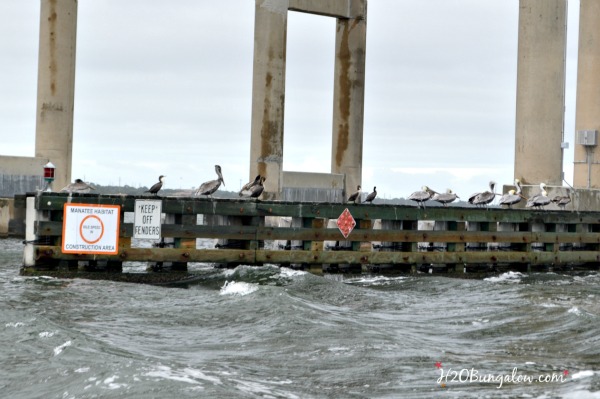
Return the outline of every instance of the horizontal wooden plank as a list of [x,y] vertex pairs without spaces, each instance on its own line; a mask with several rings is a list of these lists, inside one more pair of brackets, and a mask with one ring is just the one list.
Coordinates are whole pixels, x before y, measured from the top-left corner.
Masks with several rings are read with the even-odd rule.
[[77,260],[153,261],[158,262],[168,262],[245,263],[249,264],[260,263],[276,263],[338,264],[342,263],[359,264],[492,264],[515,263],[558,265],[596,262],[600,261],[600,254],[596,251],[521,252],[513,251],[451,252],[370,252],[346,251],[312,251],[294,250],[288,251],[266,250],[202,249],[152,248],[137,248],[121,249],[119,254],[114,256],[102,255],[92,255],[62,254],[59,246],[37,246],[36,251],[36,260],[41,261],[48,259]]
[[185,197],[168,197],[54,193],[41,193],[36,196],[36,207],[40,210],[62,210],[65,202],[116,205],[121,205],[124,212],[133,212],[136,198],[163,200],[163,212],[177,214],[194,214],[240,216],[276,216],[336,219],[346,207],[356,219],[376,219],[402,221],[433,220],[455,222],[486,222],[529,223],[600,224],[600,212],[581,212],[554,210],[510,209],[490,208],[489,210],[463,206],[435,207],[420,209],[415,206],[403,205],[368,204],[308,203],[277,201],[263,201],[252,199],[229,199]]
[[[537,242],[542,243],[567,243],[600,244],[600,233],[594,233],[519,232],[455,231],[409,230],[389,230],[355,229],[345,240],[338,229],[268,227],[246,226],[215,226],[162,224],[162,237],[195,238],[216,238],[246,240],[281,240],[318,241],[352,241],[375,242],[398,242],[481,243],[519,243],[524,244]],[[62,222],[44,221],[37,221],[35,230],[37,235],[44,236],[62,236]],[[133,224],[124,222],[121,227],[121,237],[133,237]]]

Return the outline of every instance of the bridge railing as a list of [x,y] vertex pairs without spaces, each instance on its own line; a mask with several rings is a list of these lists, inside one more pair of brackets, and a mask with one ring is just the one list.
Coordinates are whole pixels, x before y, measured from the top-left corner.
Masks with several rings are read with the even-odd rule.
[[[534,266],[576,266],[597,267],[600,259],[600,212],[577,212],[568,210],[484,209],[458,206],[418,208],[414,206],[361,204],[317,203],[224,199],[47,193],[25,195],[20,201],[27,204],[27,236],[24,261],[24,268],[75,268],[101,264],[109,270],[123,270],[123,262],[147,262],[151,265],[169,265],[174,269],[185,270],[190,262],[212,263],[222,265],[246,264],[251,265],[273,264],[290,265],[316,270],[346,267],[379,268],[385,267],[400,270],[439,267],[460,271],[480,267],[530,268]],[[110,255],[62,253],[64,203],[120,206],[120,219],[118,253]],[[157,199],[163,202],[162,241],[142,247],[133,239],[133,214],[136,199]],[[335,222],[347,207],[357,225],[345,239]]]

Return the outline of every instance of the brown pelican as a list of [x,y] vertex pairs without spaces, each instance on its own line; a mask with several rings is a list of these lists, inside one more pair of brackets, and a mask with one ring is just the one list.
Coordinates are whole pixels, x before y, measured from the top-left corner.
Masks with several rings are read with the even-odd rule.
[[544,209],[544,206],[550,204],[551,200],[547,197],[546,184],[542,182],[541,184],[540,182],[540,188],[541,192],[538,194],[532,197],[527,201],[526,206],[527,207],[541,208]]
[[248,189],[241,192],[240,193],[241,196],[246,197],[253,198],[257,198],[261,195],[264,190],[264,188],[263,184],[266,179],[267,178],[261,176],[259,179],[258,183],[253,185]]
[[357,191],[351,195],[350,196],[347,201],[348,202],[352,202],[356,203],[357,200],[360,200],[361,192],[361,187],[359,184],[357,187]]
[[499,203],[501,205],[508,205],[508,208],[511,208],[513,205],[518,203],[524,198],[521,193],[520,179],[515,179],[515,185],[517,188],[517,190],[512,189],[506,194],[505,194],[500,198]]
[[88,193],[91,191],[89,190],[94,190],[96,189],[92,186],[84,182],[80,179],[76,179],[75,182],[68,185],[61,190],[61,192],[76,193]]
[[457,194],[452,191],[451,189],[447,189],[445,193],[438,193],[436,192],[431,199],[432,200],[441,203],[446,208],[447,204],[452,202],[459,198]]
[[167,176],[160,175],[159,177],[159,181],[152,186],[149,190],[144,191],[144,192],[148,192],[155,195],[160,191],[163,185],[164,179]]
[[251,189],[251,188],[259,183],[261,179],[261,175],[259,173],[253,181],[249,182],[242,187],[239,192],[239,196],[241,197],[245,195],[243,193]]
[[197,189],[194,195],[206,195],[212,197],[212,194],[219,188],[221,184],[225,185],[223,177],[221,172],[221,168],[219,165],[215,165],[215,170],[218,176],[218,179],[205,182]]
[[375,198],[377,195],[376,187],[374,187],[372,192],[366,197],[365,202],[365,203],[367,202],[372,203],[372,202]]
[[417,191],[411,194],[408,198],[410,200],[417,202],[419,207],[423,206],[423,208],[425,208],[425,204],[424,203],[430,199],[434,194],[438,194],[436,192],[432,190],[427,186],[422,186],[421,191]]
[[479,206],[483,206],[487,207],[494,199],[497,194],[495,192],[495,187],[496,183],[493,181],[489,182],[490,191],[486,191],[479,193],[473,194],[468,200],[468,202],[474,205]]
[[567,194],[568,195],[564,196],[555,196],[552,200],[552,202],[556,204],[559,208],[564,209],[567,204],[571,202],[571,196],[570,189],[566,188]]
[[512,208],[510,207],[515,204],[520,202],[522,198],[522,196],[516,193],[515,189],[511,189],[507,194],[505,194],[500,198],[499,203],[501,205],[508,205],[508,208]]

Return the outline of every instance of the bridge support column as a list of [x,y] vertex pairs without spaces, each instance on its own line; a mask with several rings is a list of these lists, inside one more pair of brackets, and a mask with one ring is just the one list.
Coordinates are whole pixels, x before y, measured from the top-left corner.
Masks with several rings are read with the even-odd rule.
[[350,19],[337,18],[336,32],[334,96],[331,173],[346,174],[345,186],[346,195],[361,183],[362,171],[363,137],[365,76],[366,32],[366,19],[361,17]]
[[515,178],[519,178],[525,184],[537,184],[544,182],[550,185],[562,185],[562,178],[564,110],[564,102],[567,0],[520,0],[518,51],[516,114],[515,147]]
[[75,71],[77,8],[77,0],[41,0],[38,73],[37,103],[36,118],[36,140],[35,153],[36,157],[49,159],[56,167],[55,178],[53,185],[54,190],[59,190],[71,181]]
[[[600,31],[598,27],[600,23],[600,2],[593,0],[580,0],[579,35],[576,106],[576,131],[583,130],[593,130],[600,131],[600,93],[598,89],[600,85]],[[598,146],[586,146],[575,143],[574,166],[574,175],[573,180],[575,188],[600,188],[600,151],[596,150]]]

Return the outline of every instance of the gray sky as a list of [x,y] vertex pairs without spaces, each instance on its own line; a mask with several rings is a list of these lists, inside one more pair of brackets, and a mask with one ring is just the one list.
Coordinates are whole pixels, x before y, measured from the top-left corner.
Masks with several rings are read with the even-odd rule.
[[[167,188],[191,188],[215,177],[214,164],[221,164],[227,190],[236,190],[249,179],[250,132],[254,9],[254,0],[227,0],[217,1],[79,0],[72,177],[103,184],[151,185],[164,173]],[[510,185],[513,178],[518,19],[518,0],[369,0],[368,7],[363,173],[362,181],[365,192],[377,185],[380,197],[406,197],[425,184],[440,191],[451,188],[463,198],[487,188],[488,180]],[[288,25],[284,158],[284,170],[330,172],[335,19],[290,11]],[[39,14],[39,0],[3,0],[0,4],[0,121],[1,155],[34,156]],[[572,183],[578,1],[569,2],[565,136],[570,145],[564,158],[565,179]]]

